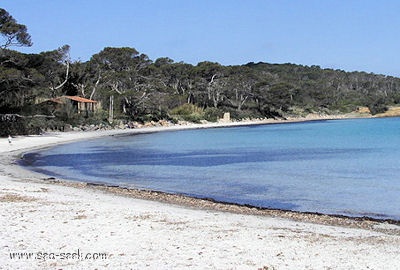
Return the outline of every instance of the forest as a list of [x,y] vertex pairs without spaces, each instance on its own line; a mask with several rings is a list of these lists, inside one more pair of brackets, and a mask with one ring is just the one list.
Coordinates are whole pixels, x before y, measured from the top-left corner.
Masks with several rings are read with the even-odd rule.
[[[372,114],[383,112],[390,106],[400,104],[400,78],[364,72],[347,72],[342,70],[324,69],[318,66],[306,66],[294,64],[247,63],[242,65],[225,66],[218,63],[206,61],[194,65],[182,62],[176,62],[168,57],[151,60],[147,55],[129,47],[116,48],[107,47],[95,54],[86,62],[70,60],[69,53],[70,47],[65,45],[53,50],[34,54],[25,54],[12,49],[12,47],[33,45],[26,26],[19,24],[5,9],[0,9],[0,33],[2,40],[0,47],[0,135],[36,133],[50,129],[62,129],[66,125],[97,124],[112,125],[112,123],[134,121],[141,122],[166,120],[175,122],[181,120],[196,122],[203,120],[214,121],[222,117],[223,113],[229,112],[233,119],[280,118],[304,116],[310,113],[337,114],[348,113],[366,105]],[[62,96],[77,96],[96,101],[97,110],[88,114],[77,114],[74,106],[46,106],[46,102]]]

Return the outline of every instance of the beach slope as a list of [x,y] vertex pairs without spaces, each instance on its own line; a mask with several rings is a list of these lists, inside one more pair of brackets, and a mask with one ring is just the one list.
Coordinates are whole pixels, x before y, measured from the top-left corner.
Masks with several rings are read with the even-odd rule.
[[0,269],[226,269],[400,269],[400,226],[374,221],[368,229],[317,223],[303,215],[302,220],[264,215],[251,215],[206,209],[139,199],[109,192],[105,189],[88,188],[85,184],[64,185],[38,174],[26,171],[14,164],[13,159],[25,151],[54,144],[122,133],[127,131],[96,132],[51,134],[46,135],[14,138],[11,146],[5,138],[1,143],[0,157]]

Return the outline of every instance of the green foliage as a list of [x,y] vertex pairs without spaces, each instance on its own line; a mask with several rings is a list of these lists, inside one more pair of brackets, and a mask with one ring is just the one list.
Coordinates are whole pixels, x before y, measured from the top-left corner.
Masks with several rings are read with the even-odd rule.
[[28,132],[28,133],[35,134],[39,134],[44,131],[50,130],[57,131],[61,131],[65,125],[65,122],[59,119],[33,118],[26,120],[26,126],[29,131]]
[[44,131],[49,130],[54,130],[61,131],[65,125],[65,122],[59,119],[55,118],[40,117],[22,118],[18,117],[12,121],[0,121],[0,136],[17,135],[39,134]]
[[220,109],[212,107],[211,107],[204,109],[204,119],[210,122],[217,122],[218,120],[218,119],[222,118],[223,114],[223,111]]
[[156,122],[160,120],[172,120],[168,113],[166,111],[162,110],[160,111],[154,111],[151,113],[141,115],[134,118],[130,119],[131,120],[137,121],[143,123],[152,121]]
[[204,110],[192,104],[185,104],[171,110],[170,113],[173,117],[179,120],[182,120],[197,123],[204,119],[205,115]]
[[375,100],[372,100],[367,106],[369,109],[372,115],[373,115],[386,112],[388,110],[388,106],[387,106],[384,98],[379,98]]
[[[289,116],[304,116],[310,113],[345,113],[353,111],[358,107],[367,105],[373,114],[385,111],[388,106],[400,104],[400,79],[392,77],[361,72],[345,72],[341,70],[323,69],[318,66],[306,66],[291,64],[250,63],[238,66],[227,66],[207,61],[193,65],[181,62],[177,63],[166,57],[153,61],[133,48],[124,47],[120,48],[106,47],[86,62],[71,62],[68,55],[69,46],[65,45],[57,49],[37,54],[24,54],[7,49],[0,49],[0,114],[16,113],[28,116],[36,114],[44,114],[52,117],[53,112],[57,117],[41,124],[35,120],[7,124],[24,127],[15,129],[25,132],[34,130],[41,125],[46,129],[48,124],[50,129],[62,127],[62,123],[74,125],[101,123],[107,119],[110,108],[110,97],[114,100],[112,109],[115,121],[136,121],[181,120],[197,122],[203,119],[215,121],[222,117],[224,112],[230,112],[232,119],[265,118],[283,118]],[[64,95],[75,95],[96,100],[101,108],[101,113],[79,115],[71,106],[67,105],[58,109],[42,107],[36,103]],[[5,41],[3,48],[16,44],[28,46],[31,38],[25,35],[27,30],[20,25],[4,10],[0,8],[0,33]]]
[[250,110],[240,110],[242,111],[234,110],[228,110],[229,113],[230,111],[230,115],[231,119],[238,120],[238,121],[242,120],[260,118],[265,118],[265,116],[258,112],[255,113],[254,111]]
[[73,126],[98,125],[107,125],[108,121],[107,119],[108,115],[107,111],[101,110],[93,113],[89,113],[89,115],[83,114],[74,114],[72,118],[67,122]]
[[186,115],[195,114],[199,114],[203,113],[203,110],[192,104],[186,104],[188,103],[184,104],[171,110],[171,114],[174,115]]
[[11,46],[32,46],[31,38],[27,31],[27,27],[24,25],[16,23],[18,22],[4,9],[0,8],[0,34],[2,35],[4,42],[0,45],[3,49],[7,48]]
[[73,105],[72,102],[66,101],[55,113],[56,117],[63,121],[64,121],[67,123],[74,123],[77,117],[77,113],[76,109]]

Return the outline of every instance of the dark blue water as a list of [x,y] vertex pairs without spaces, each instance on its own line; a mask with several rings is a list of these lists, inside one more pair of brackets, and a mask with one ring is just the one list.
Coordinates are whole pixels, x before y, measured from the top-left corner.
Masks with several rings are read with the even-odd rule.
[[383,119],[367,119],[324,121],[312,122],[182,131],[111,137],[58,146],[51,149],[25,155],[24,164],[36,170],[58,177],[89,182],[97,182],[176,193],[228,202],[288,210],[380,218],[400,219],[400,118],[387,118]]

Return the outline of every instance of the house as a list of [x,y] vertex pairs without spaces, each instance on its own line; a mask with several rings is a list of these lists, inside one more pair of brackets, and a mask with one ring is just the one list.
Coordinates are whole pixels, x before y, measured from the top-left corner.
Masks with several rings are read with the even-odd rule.
[[58,110],[66,106],[68,103],[72,105],[72,107],[76,113],[81,114],[85,114],[85,116],[88,116],[90,112],[91,113],[95,112],[97,109],[97,101],[77,96],[63,96],[59,97],[53,98],[40,103],[43,106],[47,107],[47,109],[52,110],[50,111]]
[[63,98],[71,101],[73,105],[77,110],[78,115],[79,114],[82,113],[86,113],[86,114],[95,112],[96,110],[97,101],[92,100],[77,96],[64,96],[60,98]]

